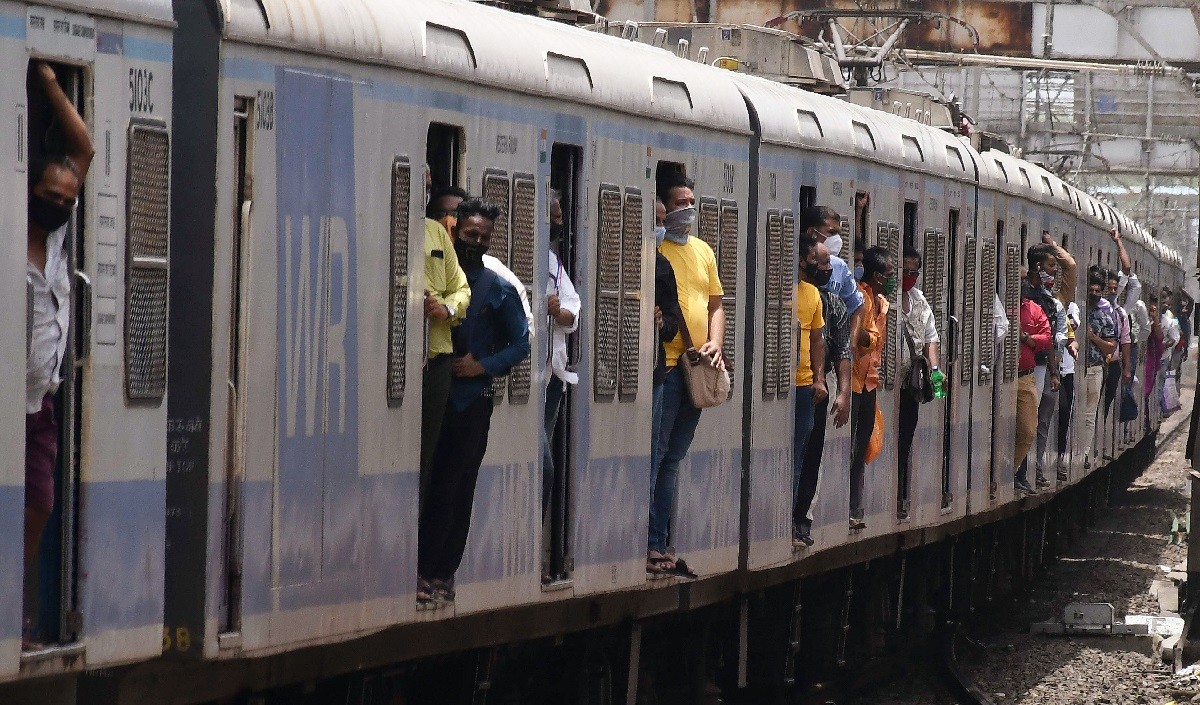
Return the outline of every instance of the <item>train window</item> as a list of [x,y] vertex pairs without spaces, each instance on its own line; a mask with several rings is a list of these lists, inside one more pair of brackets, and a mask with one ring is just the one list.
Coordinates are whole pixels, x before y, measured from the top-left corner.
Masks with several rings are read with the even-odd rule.
[[1040,178],[1044,191],[1044,195],[1053,196],[1053,190],[1051,186],[1049,178],[1045,175],[1041,175]]
[[[735,334],[737,314],[737,300],[736,295],[738,267],[739,232],[740,228],[738,204],[734,200],[723,199],[720,204],[719,221],[720,245],[716,252],[719,276],[724,293],[722,301],[726,320],[724,334],[723,351],[730,374],[731,385],[730,394],[732,396],[736,353]],[[790,265],[786,271],[793,271]]]
[[600,188],[598,202],[597,273],[597,286],[595,332],[594,391],[597,400],[612,399],[617,393],[619,369],[619,358],[621,279],[620,270],[622,247],[622,216],[623,204],[619,187],[603,183]]
[[[984,307],[979,300],[977,294],[977,285],[978,241],[976,235],[968,234],[966,244],[962,305],[963,317],[961,363],[961,382],[965,385],[971,384],[975,367],[976,311],[980,311],[979,315],[982,327],[991,326],[990,318],[983,316]],[[991,302],[987,301],[987,308],[990,309]]]
[[[895,334],[886,336],[884,356],[883,382],[886,389],[890,390],[895,388],[897,347],[899,336]],[[881,240],[879,244],[887,248],[897,258],[902,251],[901,244],[901,229],[896,223],[887,223],[886,233],[881,230]],[[888,314],[888,331],[898,331],[899,293],[900,287],[896,287],[889,298],[891,308]]]
[[814,112],[803,110],[797,110],[797,120],[800,136],[809,140],[818,141],[824,138],[823,129],[817,116]]
[[966,170],[962,155],[959,149],[953,146],[946,146],[947,163],[950,168],[965,172]]
[[411,166],[407,157],[396,157],[391,169],[390,274],[390,308],[388,375],[388,401],[391,406],[402,403],[406,384],[405,354],[407,339],[406,333],[408,302],[408,244],[411,192]]
[[435,190],[451,186],[461,185],[461,176],[465,139],[465,133],[461,127],[438,123],[430,123],[427,133],[426,158],[431,181],[430,186]]
[[798,202],[801,210],[813,207],[816,203],[816,188],[812,186],[802,185],[799,190]]
[[128,147],[128,217],[125,344],[126,394],[129,399],[162,400],[166,390],[166,346],[168,267],[169,161],[169,136],[163,124],[135,124],[130,127]]
[[700,197],[698,201],[697,235],[711,247],[715,256],[719,256],[719,241],[720,237],[719,222],[719,205],[717,200],[709,197]]
[[[510,239],[511,243],[509,261],[511,269],[533,297],[539,289],[535,284],[535,251],[537,211],[536,181],[531,174],[514,174],[513,181],[511,214],[509,219]],[[532,356],[527,356],[511,370],[509,377],[509,402],[513,404],[524,404],[529,400],[530,392]]]
[[1023,222],[1020,227],[1020,252],[1023,253],[1027,252],[1028,245],[1028,224]]
[[1031,181],[1028,172],[1025,167],[1018,167],[1019,173],[1025,186],[1028,188],[1032,188]]
[[623,211],[621,253],[621,289],[623,293],[621,302],[620,371],[619,392],[622,401],[635,400],[640,374],[640,348],[642,281],[642,251],[644,222],[643,196],[640,190],[628,186],[625,192]]
[[875,139],[868,125],[864,123],[856,121],[852,121],[852,128],[856,144],[859,148],[864,149],[876,150],[877,148]]
[[[778,365],[781,370],[789,370],[792,359],[793,332],[792,323],[792,314],[794,303],[794,290],[791,280],[791,274],[795,269],[795,218],[790,210],[784,210],[781,215],[782,226],[780,242],[780,253],[781,269],[784,274],[780,279],[781,288],[779,294],[780,305],[777,313],[779,333],[778,354]],[[789,374],[784,373],[779,376],[777,390],[779,398],[787,398],[794,383]],[[727,338],[732,328],[727,326]]]
[[[489,252],[507,266],[510,264],[510,224],[509,220],[511,191],[511,181],[506,172],[489,168],[484,174],[482,192],[483,199],[495,205],[500,212],[494,226]],[[492,385],[493,399],[497,403],[503,400],[508,386],[506,378],[495,378]]]
[[766,221],[766,293],[765,297],[766,311],[764,330],[764,362],[763,397],[768,400],[774,398],[780,386],[780,368],[787,370],[790,359],[781,360],[778,353],[781,349],[780,342],[780,331],[785,320],[790,328],[790,321],[781,317],[781,292],[784,285],[782,269],[782,233],[783,225],[782,214],[776,210],[768,210]]
[[908,135],[902,135],[902,144],[904,152],[906,158],[917,161],[924,162],[924,154],[916,138]]
[[909,247],[917,248],[918,208],[918,203],[914,201],[905,201],[903,205],[903,241],[902,246],[892,248],[892,252],[898,257],[904,248]]
[[1061,194],[1063,199],[1070,203],[1072,202],[1070,191],[1067,185],[1064,182],[1061,186]]
[[[855,221],[855,231],[853,235],[855,241],[867,244],[868,226],[870,219],[870,194],[866,192],[856,192],[854,201],[852,205]],[[844,241],[850,238],[844,238],[842,253],[843,260],[850,255],[847,247],[848,243]]]

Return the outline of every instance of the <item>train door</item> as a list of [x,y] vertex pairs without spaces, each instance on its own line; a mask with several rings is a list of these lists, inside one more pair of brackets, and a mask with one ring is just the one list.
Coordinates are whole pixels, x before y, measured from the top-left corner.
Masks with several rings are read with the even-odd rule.
[[[581,308],[572,327],[563,327],[558,331],[550,320],[547,330],[552,331],[547,347],[547,379],[545,418],[549,455],[542,460],[551,466],[543,469],[542,510],[544,546],[542,581],[544,585],[566,584],[572,570],[570,524],[574,519],[569,490],[576,446],[571,443],[576,408],[575,385],[562,380],[557,372],[572,375],[579,359],[578,317],[584,312]],[[556,143],[551,148],[551,167],[547,217],[550,227],[550,249],[556,254],[559,267],[548,271],[547,290],[562,301],[568,285],[573,289],[577,280],[576,253],[578,226],[582,219],[581,185],[583,162],[582,146]],[[555,371],[554,347],[561,334],[566,336],[566,370]]]
[[223,555],[218,634],[223,635],[241,632],[241,608],[243,552],[241,501],[244,479],[246,362],[247,348],[243,327],[247,318],[244,308],[248,302],[245,274],[253,199],[252,139],[251,128],[255,105],[252,99],[239,97],[234,100],[233,143],[235,169],[231,217],[233,238],[230,261],[229,321],[228,376],[226,383],[229,393],[226,415],[225,496],[222,529]]
[[[61,364],[61,383],[52,395],[57,432],[57,453],[53,468],[54,508],[42,531],[36,555],[27,568],[25,578],[24,634],[29,642],[39,644],[68,644],[79,639],[81,627],[78,593],[80,448],[83,434],[85,363],[90,352],[91,312],[91,281],[83,271],[84,245],[84,190],[81,186],[80,202],[68,224],[64,245],[73,293],[67,348]],[[65,151],[64,137],[47,97],[41,89],[31,67],[27,87],[30,164],[37,164]],[[84,73],[81,68],[60,64],[52,64],[60,85],[86,122],[91,117],[84,112]]]
[[945,244],[947,255],[946,270],[937,274],[945,276],[946,333],[941,351],[942,363],[945,368],[947,398],[943,410],[943,450],[941,474],[941,510],[948,510],[953,504],[953,487],[952,464],[954,440],[954,417],[956,408],[964,402],[969,405],[970,385],[965,386],[961,391],[956,391],[959,369],[959,351],[961,328],[960,322],[964,315],[960,299],[963,287],[960,282],[959,242],[960,212],[958,208],[949,208],[948,213],[947,232]]
[[1008,335],[996,342],[991,370],[993,394],[993,449],[990,470],[990,498],[997,501],[1001,496],[1007,470],[1011,470],[1013,447],[1010,436],[1010,422],[1002,410],[1007,406],[1003,399],[1007,368],[1006,364],[1008,341],[1019,335],[1019,321],[1015,316],[1016,311],[1008,306],[1007,285],[1004,275],[1006,222],[1001,216],[1006,215],[1005,211],[998,205],[995,226],[995,247],[992,252],[995,262],[992,272],[995,280],[993,289],[1009,322]]

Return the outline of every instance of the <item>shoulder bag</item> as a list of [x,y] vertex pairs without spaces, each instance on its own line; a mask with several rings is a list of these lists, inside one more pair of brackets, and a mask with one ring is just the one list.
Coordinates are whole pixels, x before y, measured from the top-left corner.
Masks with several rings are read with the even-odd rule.
[[700,352],[694,345],[685,318],[681,316],[680,329],[686,348],[677,363],[677,368],[683,376],[693,405],[699,409],[703,409],[717,406],[728,400],[730,389],[730,380],[725,367],[714,367],[712,356]]
[[927,357],[921,351],[919,354],[906,324],[901,326],[910,354],[910,362],[901,383],[901,393],[922,404],[927,403],[934,399],[934,392],[931,377],[931,367]]

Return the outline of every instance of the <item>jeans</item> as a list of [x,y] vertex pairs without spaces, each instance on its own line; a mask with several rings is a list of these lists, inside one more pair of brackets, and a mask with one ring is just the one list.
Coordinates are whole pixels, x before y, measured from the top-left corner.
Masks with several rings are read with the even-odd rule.
[[1058,405],[1057,440],[1058,454],[1065,454],[1068,449],[1068,437],[1072,418],[1075,374],[1063,375],[1060,383]]
[[877,399],[877,389],[852,394],[851,422],[852,426],[852,451],[849,481],[850,517],[854,519],[861,519],[864,515],[865,454],[874,430]]
[[806,450],[814,424],[813,386],[795,386],[795,418],[793,440],[793,525],[799,527],[802,517],[796,514],[797,501],[802,493],[801,488],[803,471],[807,454]]
[[813,408],[813,424],[806,445],[799,485],[794,497],[793,516],[794,525],[798,527],[803,535],[811,531],[812,522],[809,516],[819,483],[830,402],[828,398]]
[[564,383],[558,377],[553,377],[547,385],[544,424],[542,439],[543,471],[542,502],[542,514],[545,518],[553,494],[555,477],[555,468],[552,444],[556,428],[564,390]]
[[920,402],[901,392],[900,397],[898,428],[898,456],[897,465],[898,475],[897,498],[899,505],[898,509],[902,509],[904,504],[909,500],[911,488],[911,463],[912,447],[919,419]]
[[662,408],[657,447],[654,451],[657,462],[652,462],[648,550],[662,552],[667,548],[671,521],[675,503],[679,463],[686,456],[699,422],[701,410],[692,405],[683,375],[671,367],[662,386]]
[[[1038,407],[1038,420],[1036,434],[1036,445],[1035,460],[1036,476],[1039,480],[1044,479],[1044,457],[1049,442],[1050,430],[1054,418],[1060,391],[1052,389],[1051,381],[1048,377],[1044,386]],[[1060,389],[1062,383],[1060,379]]]
[[419,479],[419,506],[423,506],[428,493],[435,452],[438,446],[444,419],[452,377],[451,370],[453,356],[447,354],[436,356],[430,359],[423,372],[422,401],[422,434],[421,461]]
[[1085,450],[1085,460],[1096,458],[1097,424],[1097,418],[1100,412],[1100,403],[1104,373],[1104,367],[1099,365],[1086,368],[1085,377],[1085,428],[1084,439],[1086,443]]

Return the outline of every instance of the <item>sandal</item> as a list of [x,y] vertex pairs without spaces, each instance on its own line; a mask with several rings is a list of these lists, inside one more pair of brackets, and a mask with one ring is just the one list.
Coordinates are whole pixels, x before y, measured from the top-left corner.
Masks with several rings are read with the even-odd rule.
[[429,581],[419,577],[417,584],[416,592],[415,596],[419,609],[434,609],[437,605],[437,601],[436,592]]
[[646,572],[653,576],[668,575],[676,568],[675,563],[671,558],[656,551],[649,551],[646,566]]
[[696,579],[698,576],[688,565],[682,558],[675,558],[674,563],[674,568],[670,571],[670,574],[687,579]]
[[449,581],[441,580],[431,580],[429,584],[435,600],[444,603],[450,603],[454,602],[456,596],[455,591],[452,585]]

